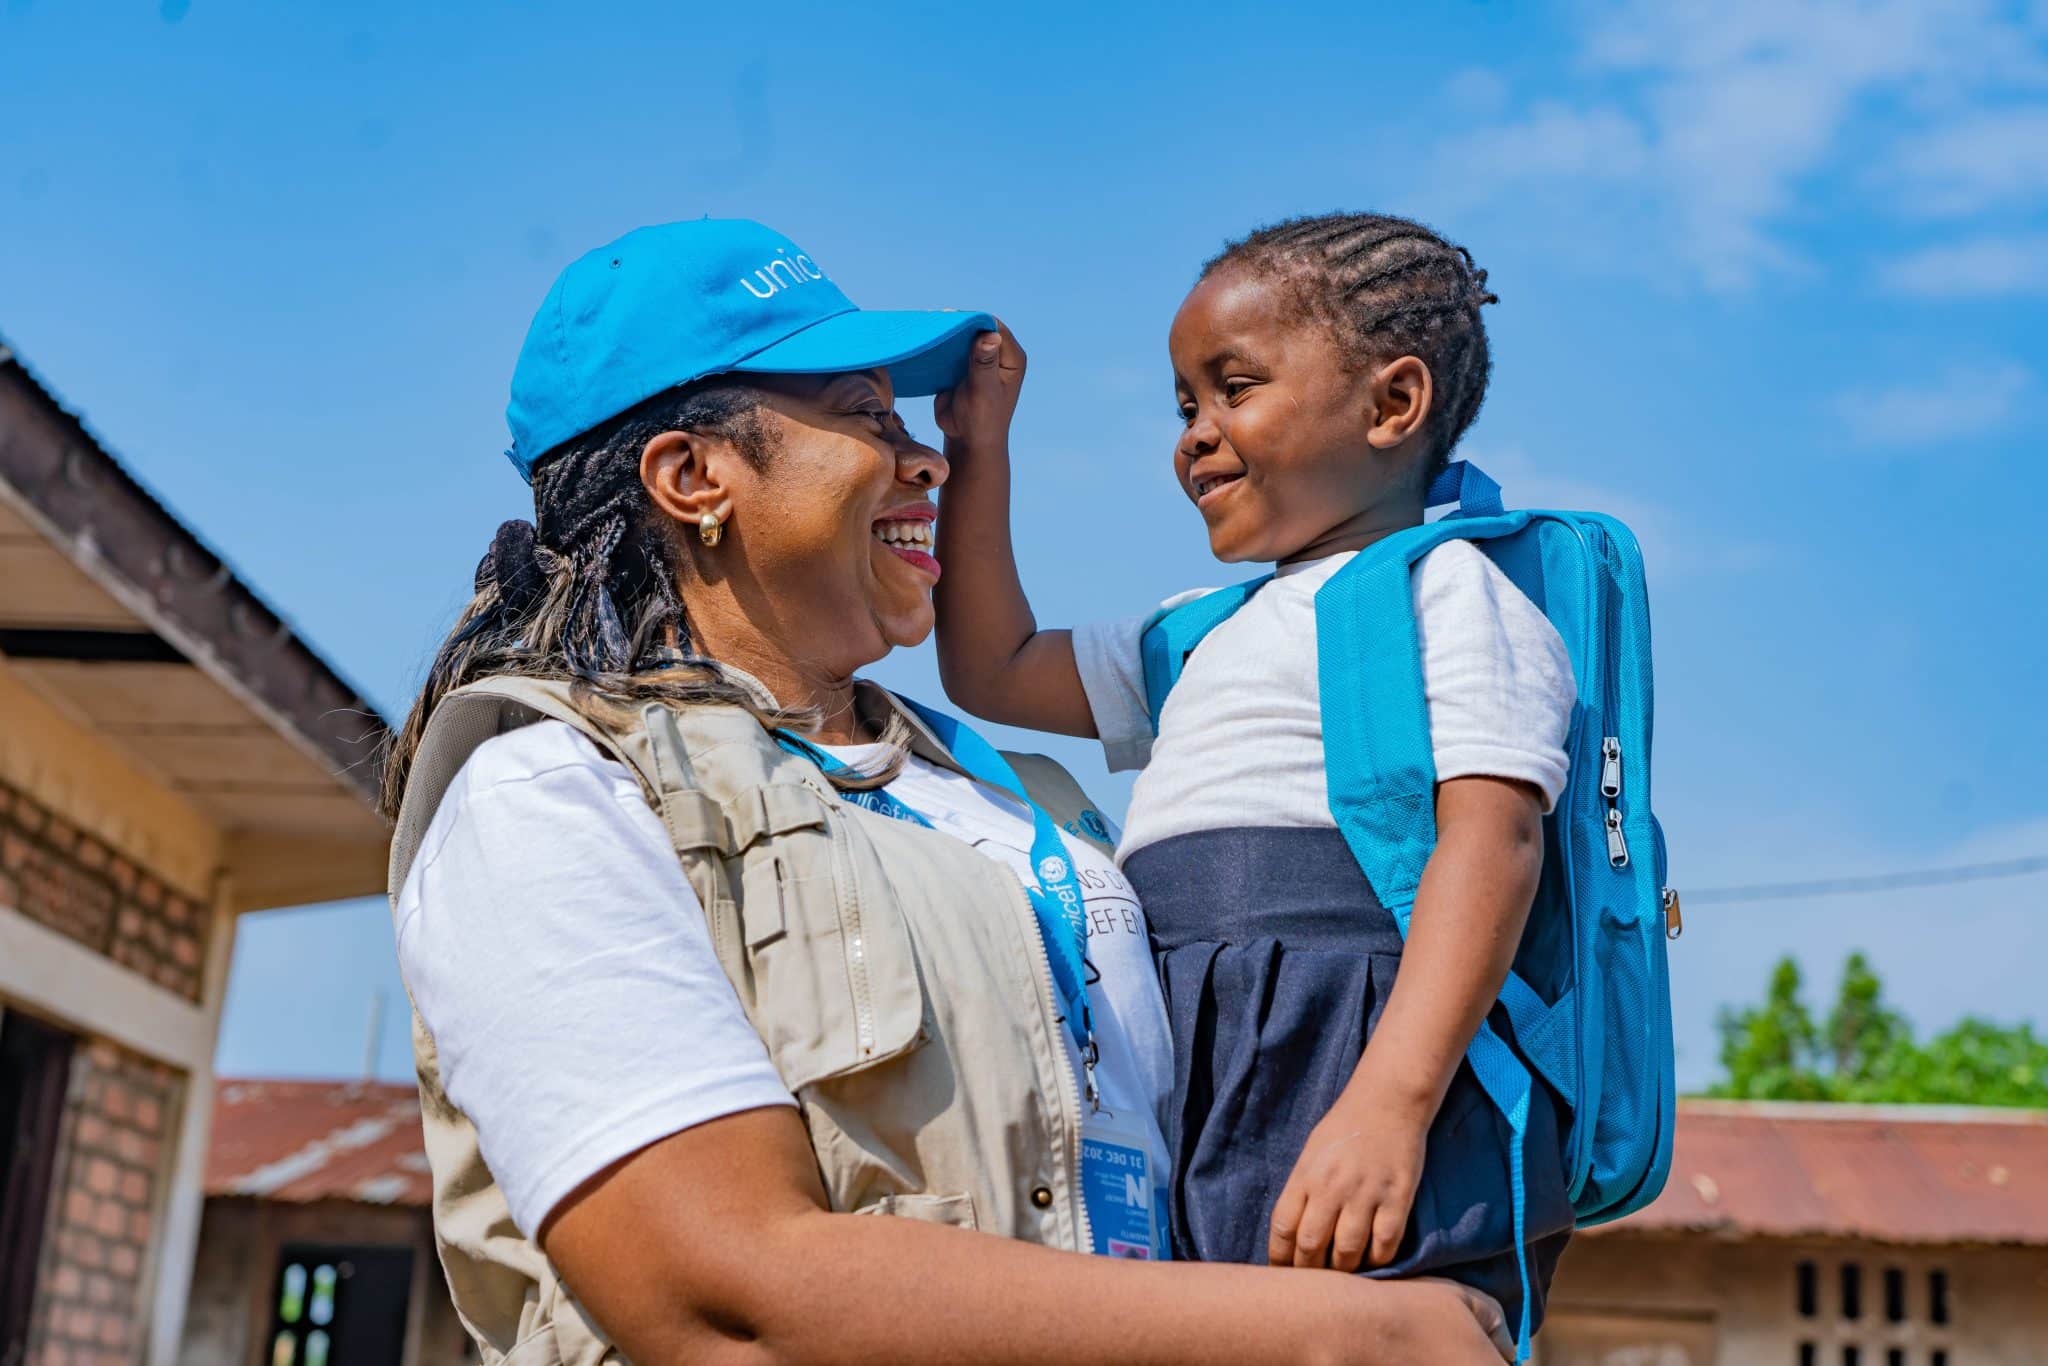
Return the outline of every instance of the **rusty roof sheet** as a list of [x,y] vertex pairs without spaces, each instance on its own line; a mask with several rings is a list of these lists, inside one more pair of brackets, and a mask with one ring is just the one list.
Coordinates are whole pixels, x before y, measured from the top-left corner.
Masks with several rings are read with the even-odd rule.
[[414,1085],[371,1082],[221,1080],[217,1087],[205,1185],[208,1196],[247,1196],[296,1203],[335,1199],[426,1207],[432,1197],[429,1170],[424,1151],[418,1095]]
[[[1708,1234],[1716,1236],[1849,1239],[1905,1244],[2048,1244],[2048,1112],[1925,1106],[1853,1106],[1687,1101],[1680,1103],[1671,1177],[1664,1192],[1649,1208],[1591,1233]],[[297,1202],[338,1199],[425,1207],[432,1197],[414,1086],[388,1083],[223,1080],[218,1087],[206,1193]]]
[[1859,1239],[1902,1244],[2048,1244],[2048,1112],[1933,1106],[1874,1106],[1681,1101],[1669,1183],[1654,1204],[1598,1232],[1709,1233],[1732,1237]]

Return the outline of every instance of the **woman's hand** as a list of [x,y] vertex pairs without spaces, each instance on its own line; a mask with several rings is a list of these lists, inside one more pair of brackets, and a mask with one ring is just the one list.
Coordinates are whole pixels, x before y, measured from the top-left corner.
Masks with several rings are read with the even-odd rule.
[[947,438],[971,451],[1007,449],[1009,427],[1017,404],[1026,368],[1026,354],[1008,329],[998,321],[996,331],[979,334],[971,347],[967,372],[961,383],[935,397],[934,420]]
[[1501,1305],[1486,1293],[1450,1280],[1424,1278],[1412,1281],[1372,1281],[1364,1283],[1411,1293],[1411,1300],[1398,1306],[1397,1312],[1414,1330],[1415,1361],[1489,1363],[1514,1361],[1516,1345]]
[[644,1366],[811,1361],[982,1362],[1003,1366],[1059,1361],[1076,1366],[1402,1366],[1412,1363],[1488,1366],[1497,1359],[1501,1310],[1483,1295],[1443,1281],[1387,1281],[1219,1264],[1141,1262],[1082,1255],[918,1220],[829,1213],[810,1139],[796,1108],[776,1105],[712,1120],[659,1141],[587,1182],[542,1227],[539,1243],[579,1301],[621,1353]]

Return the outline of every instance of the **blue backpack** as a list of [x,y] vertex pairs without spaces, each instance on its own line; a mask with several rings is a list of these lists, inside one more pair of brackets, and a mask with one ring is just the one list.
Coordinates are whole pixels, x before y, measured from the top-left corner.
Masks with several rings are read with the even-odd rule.
[[[1466,1057],[1517,1138],[1510,1159],[1516,1230],[1522,1230],[1522,1150],[1533,1068],[1570,1107],[1565,1146],[1569,1191],[1581,1226],[1613,1220],[1650,1202],[1662,1189],[1671,1163],[1675,1086],[1665,939],[1681,933],[1678,897],[1666,887],[1666,843],[1649,801],[1653,694],[1647,593],[1637,539],[1619,520],[1589,512],[1503,511],[1499,486],[1470,463],[1458,461],[1431,486],[1428,505],[1459,504],[1447,517],[1391,535],[1364,550],[1320,588],[1316,600],[1320,689],[1330,809],[1359,867],[1406,936],[1418,883],[1436,842],[1433,760],[1410,578],[1415,561],[1449,538],[1472,540],[1550,620],[1566,643],[1580,691],[1567,743],[1570,765],[1566,787],[1545,827],[1545,863],[1534,910],[1500,999],[1513,1028],[1513,1047],[1483,1023]],[[1143,638],[1147,701],[1155,729],[1166,697],[1195,647],[1267,581],[1262,579],[1201,597],[1158,617]],[[1528,1340],[1525,1266],[1523,1356]]]

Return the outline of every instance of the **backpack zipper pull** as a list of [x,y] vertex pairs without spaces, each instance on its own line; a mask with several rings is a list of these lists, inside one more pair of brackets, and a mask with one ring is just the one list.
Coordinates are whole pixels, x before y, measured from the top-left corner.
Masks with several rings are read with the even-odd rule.
[[1610,736],[1602,738],[1602,763],[1600,783],[1601,794],[1611,802],[1618,798],[1622,791],[1622,750],[1618,737]]
[[1622,816],[1618,808],[1609,807],[1606,813],[1606,835],[1610,865],[1618,869],[1628,866],[1630,858],[1625,838],[1621,828]]
[[1663,906],[1667,922],[1666,930],[1668,940],[1676,940],[1682,935],[1683,925],[1679,892],[1675,888],[1665,887],[1662,891]]

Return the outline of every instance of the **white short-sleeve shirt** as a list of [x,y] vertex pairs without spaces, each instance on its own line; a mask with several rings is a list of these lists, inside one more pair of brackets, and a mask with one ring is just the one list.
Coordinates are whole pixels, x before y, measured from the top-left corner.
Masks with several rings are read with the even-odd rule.
[[[1197,648],[1162,709],[1156,740],[1147,711],[1140,639],[1153,614],[1078,628],[1073,639],[1077,664],[1111,769],[1139,768],[1118,858],[1167,838],[1206,830],[1245,827],[1330,827],[1318,679],[1315,592],[1354,557],[1348,553],[1284,567]],[[1450,540],[1420,559],[1412,580],[1433,753],[1439,781],[1475,774],[1530,782],[1552,808],[1566,780],[1566,742],[1577,693],[1567,648],[1546,616],[1480,551],[1467,541]],[[1167,600],[1170,608],[1200,596],[1199,591]]]
[[[492,739],[473,752],[444,796],[396,902],[399,964],[415,1005],[436,1043],[444,1090],[476,1128],[482,1155],[508,1200],[515,1223],[531,1237],[565,1196],[612,1163],[670,1134],[742,1110],[793,1103],[716,957],[701,908],[661,825],[628,771],[563,722],[543,721]],[[1171,1081],[1170,1043],[1141,904],[1114,862],[1084,841],[1068,840],[1088,911],[1091,994],[1103,1104],[1142,1122],[1157,1171],[1167,1169],[1160,1122]],[[1033,828],[1027,807],[914,757],[886,790],[934,826],[1028,878]],[[851,764],[864,756],[860,747],[830,750]],[[1078,1048],[1068,1039],[1069,1065],[1078,1070]]]

